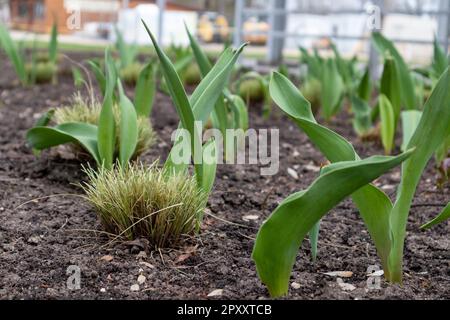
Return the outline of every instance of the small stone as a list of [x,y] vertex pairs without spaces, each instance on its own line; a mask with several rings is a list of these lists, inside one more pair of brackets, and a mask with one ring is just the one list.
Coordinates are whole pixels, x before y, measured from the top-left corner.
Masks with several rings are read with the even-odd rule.
[[301,155],[300,154],[297,150],[294,150],[293,155],[293,157],[297,157]]
[[333,271],[335,272],[330,272],[324,273],[325,275],[333,277],[337,277],[348,278],[352,277],[353,273],[354,272],[348,271]]
[[130,291],[135,292],[139,291],[140,289],[140,288],[139,284],[135,284],[130,287]]
[[35,245],[39,243],[40,239],[40,237],[38,236],[32,236],[26,241],[30,244],[34,244]]
[[101,288],[100,291],[101,293],[105,293],[106,291],[106,289],[105,288]]
[[110,262],[114,259],[113,256],[109,255],[106,255],[100,258],[101,261]]
[[209,292],[208,297],[219,297],[223,295],[223,289],[218,289],[214,290],[210,293]]
[[300,287],[301,287],[299,283],[295,282],[293,282],[292,284],[291,282],[291,287],[296,290],[300,289]]
[[142,285],[143,284],[146,282],[146,277],[143,275],[139,275],[137,280],[138,284]]
[[384,270],[377,270],[379,271],[375,271],[371,273],[367,273],[367,276],[370,277],[380,277],[384,275]]
[[143,262],[139,262],[139,264],[146,266],[147,268],[154,269],[155,267],[155,266],[147,262],[141,261]]
[[145,251],[141,251],[136,257],[136,259],[143,259],[147,258],[147,253]]
[[259,216],[255,215],[246,215],[245,217],[244,215],[242,219],[247,222],[250,221],[254,221],[259,219]]
[[287,171],[290,176],[296,180],[300,179],[299,178],[298,174],[297,173],[294,169],[290,168],[288,168]]
[[341,278],[337,278],[337,282],[340,288],[344,291],[353,291],[357,288],[351,284],[347,283],[344,282]]
[[303,167],[304,169],[304,170],[312,172],[316,172],[316,173],[320,171],[320,167],[313,165],[315,164],[309,163],[311,164],[308,164]]

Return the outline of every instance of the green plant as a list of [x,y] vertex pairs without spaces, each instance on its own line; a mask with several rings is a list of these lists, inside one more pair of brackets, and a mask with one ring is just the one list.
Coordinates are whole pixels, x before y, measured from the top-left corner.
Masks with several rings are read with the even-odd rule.
[[321,78],[320,76],[321,86],[321,95],[322,113],[325,119],[328,121],[340,110],[342,102],[344,95],[344,81],[339,73],[336,61],[332,59],[327,59],[324,63],[322,67]]
[[[450,99],[450,73],[448,69],[441,78],[426,105],[420,122],[408,145],[408,151],[396,157],[377,156],[361,161],[350,143],[334,132],[318,124],[314,118],[309,104],[289,80],[278,74],[274,74],[270,86],[272,98],[298,125],[333,164],[322,169],[321,175],[307,190],[295,193],[282,202],[260,229],[256,241],[253,254],[259,276],[268,287],[272,296],[280,296],[287,293],[290,275],[299,248],[303,239],[317,224],[324,215],[350,194],[364,221],[373,240],[382,263],[386,279],[392,282],[402,282],[402,263],[403,249],[406,233],[406,224],[413,197],[423,171],[434,151],[450,134],[450,110],[448,106]],[[369,183],[384,173],[403,162],[402,177],[397,198],[394,205],[384,192]]]
[[381,129],[381,138],[384,149],[387,155],[391,154],[392,150],[394,146],[395,130],[395,114],[394,109],[389,99],[383,94],[379,98],[379,103],[378,103],[380,111]]
[[119,54],[119,70],[122,70],[137,62],[136,60],[138,53],[138,45],[134,44],[129,45],[125,40],[121,31],[120,31],[117,26],[114,27],[116,38],[115,45],[116,49]]
[[367,102],[369,102],[371,98],[372,94],[373,85],[372,84],[370,72],[370,68],[368,66],[358,86],[357,90],[357,94],[359,98]]
[[407,65],[402,57],[395,47],[393,43],[378,32],[373,32],[373,42],[375,46],[381,55],[386,58],[392,57],[393,60],[395,60],[395,67],[398,74],[399,80],[401,100],[403,105],[408,109],[417,109],[418,106],[416,105],[417,101],[415,94],[415,90],[414,81],[412,77],[411,73]]
[[[244,101],[238,96],[232,94],[228,88],[224,88],[223,92],[218,99],[211,114],[211,122],[213,127],[219,129],[221,132],[224,140],[223,142],[225,146],[225,158],[235,149],[234,143],[228,143],[226,131],[228,129],[239,129],[248,130],[248,111]],[[211,62],[207,55],[201,48],[197,40],[192,35],[186,25],[185,28],[190,41],[190,45],[202,77],[206,77],[212,68]]]
[[[126,97],[121,84],[117,79],[116,71],[111,57],[108,50],[105,55],[106,69],[106,89],[104,99],[96,125],[84,122],[71,122],[63,123],[54,127],[42,126],[40,122],[33,128],[28,131],[27,136],[28,143],[36,150],[41,150],[68,143],[75,143],[81,145],[92,157],[96,162],[98,166],[104,166],[108,169],[112,167],[116,156],[124,166],[135,153],[138,140],[138,117],[135,108],[130,100]],[[114,115],[115,93],[116,85],[118,88],[118,98],[117,102],[120,112],[120,119],[118,127]],[[73,111],[83,116],[77,108]],[[119,137],[117,140],[116,131]]]
[[313,77],[307,77],[302,83],[300,86],[300,90],[304,95],[307,100],[310,101],[312,108],[314,113],[317,113],[320,108],[321,104],[321,82],[317,79]]
[[417,110],[408,110],[401,113],[402,125],[403,140],[401,148],[402,151],[405,151],[418,125],[419,125],[422,114],[422,112]]
[[[84,99],[78,93],[74,98],[70,106],[58,108],[54,111],[53,122],[58,126],[67,123],[85,123],[98,126],[100,114],[103,106],[95,101],[91,102]],[[155,135],[150,122],[146,113],[140,114],[139,109],[137,104],[135,104],[136,110],[138,116],[137,121],[137,126],[138,134],[136,148],[131,158],[133,159],[145,152],[152,146],[155,140]],[[120,144],[120,107],[115,102],[113,109],[115,125],[117,129],[116,131],[115,154],[119,154]],[[77,149],[82,149],[80,145],[76,145]],[[142,100],[137,99],[138,102]]]
[[[358,136],[364,139],[366,137],[370,135],[373,131],[373,125],[371,115],[371,108],[368,102],[356,95],[353,95],[351,98],[352,110],[354,114],[353,122],[353,127]],[[309,100],[305,94],[306,100],[310,101]]]
[[150,244],[157,249],[175,246],[182,240],[190,236],[199,230],[203,213],[207,199],[207,193],[199,189],[195,179],[183,174],[169,174],[165,169],[159,169],[155,163],[149,167],[137,164],[129,164],[124,167],[117,165],[110,170],[101,167],[95,171],[91,168],[87,169],[88,181],[82,184],[87,199],[93,206],[99,217],[106,232],[116,235],[119,239],[131,240],[141,238],[149,240]]
[[186,70],[185,71],[183,76],[184,82],[186,85],[190,86],[197,85],[200,83],[201,79],[201,74],[198,65],[194,64],[190,64]]
[[[210,116],[210,115],[228,82],[235,63],[237,59],[245,46],[241,46],[235,53],[231,48],[226,49],[217,62],[203,79],[192,95],[188,98],[183,86],[174,66],[166,55],[158,45],[152,34],[145,23],[143,22],[146,29],[153,43],[160,62],[161,71],[165,79],[168,90],[171,96],[181,121],[181,127],[189,133],[190,139],[191,154],[194,161],[195,176],[200,187],[208,192],[211,190],[214,179],[212,173],[215,173],[215,166],[207,165],[201,162],[203,151],[198,149],[202,144],[202,140],[198,133],[198,128],[195,122],[200,122],[204,128]],[[168,158],[165,165],[169,172],[179,173],[187,170],[187,163],[176,163],[173,156],[180,143],[180,139],[175,139],[177,141]]]
[[41,62],[39,63],[34,63],[26,64],[26,70],[27,74],[29,74],[31,79],[30,83],[35,83],[40,84],[47,83],[51,82],[54,78],[57,71],[57,69],[56,65],[51,62]]
[[240,97],[249,103],[250,102],[263,102],[263,114],[266,119],[269,115],[270,117],[272,101],[270,97],[269,90],[268,86],[269,84],[268,78],[256,72],[252,71],[246,73],[242,75],[237,83],[237,90]]
[[[154,247],[162,247],[175,244],[183,237],[198,232],[208,197],[214,184],[217,162],[216,145],[213,139],[203,145],[195,121],[205,124],[216,102],[221,95],[229,79],[233,67],[243,47],[236,51],[226,50],[217,63],[199,85],[190,98],[186,94],[179,76],[173,64],[159,46],[144,21],[143,23],[152,41],[161,64],[161,71],[166,81],[167,87],[181,121],[181,127],[189,133],[192,143],[177,139],[163,169],[158,169],[155,164],[148,169],[142,166],[124,165],[111,166],[112,171],[102,167],[98,172],[88,169],[89,180],[83,187],[87,193],[87,198],[94,206],[107,230],[121,237],[132,239],[139,237],[146,237]],[[181,144],[190,146],[191,150],[190,158],[194,161],[194,177],[189,177],[188,172],[189,161],[177,164],[173,155]],[[112,118],[111,106],[103,104],[101,119]],[[104,100],[113,99],[107,83],[107,92]],[[211,162],[205,161],[208,156],[214,157]],[[109,145],[104,145],[106,152]]]
[[79,88],[85,84],[86,83],[84,78],[83,74],[80,69],[74,66],[71,70],[72,70],[72,77],[74,82],[74,86],[77,88]]
[[58,51],[58,34],[57,23],[54,21],[52,28],[51,36],[48,48],[48,52],[44,57],[40,57],[35,48],[33,49],[31,62],[27,62],[26,56],[12,39],[7,29],[4,25],[0,25],[0,45],[4,50],[14,67],[17,75],[22,85],[31,85],[37,83],[46,83],[50,82],[54,79],[58,69],[57,67]]
[[125,83],[130,86],[134,86],[137,82],[140,74],[144,66],[140,63],[138,62],[134,62],[120,69],[119,74],[121,80]]
[[1,46],[12,63],[15,69],[17,75],[22,85],[27,85],[29,80],[29,75],[26,69],[26,62],[25,58],[23,54],[19,49],[16,43],[12,39],[7,29],[4,25],[0,25],[0,42]]
[[448,203],[441,213],[434,219],[420,227],[422,228],[420,229],[428,229],[433,227],[449,219],[450,219],[450,203]]
[[430,70],[430,75],[433,82],[435,84],[442,74],[447,69],[450,64],[450,57],[446,55],[443,49],[439,44],[437,38],[435,38],[434,43],[434,52],[432,64]]

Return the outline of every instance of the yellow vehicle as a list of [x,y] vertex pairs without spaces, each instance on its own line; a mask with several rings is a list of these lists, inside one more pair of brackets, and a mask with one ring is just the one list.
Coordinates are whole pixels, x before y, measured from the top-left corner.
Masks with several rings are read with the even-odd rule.
[[266,45],[268,38],[269,26],[268,22],[260,21],[255,17],[251,17],[245,22],[243,26],[244,36],[244,40],[254,45]]
[[210,12],[208,13],[204,13],[200,18],[198,24],[198,29],[197,33],[200,40],[206,43],[210,43],[215,42],[221,43],[225,42],[229,39],[230,35],[230,31],[229,24],[225,16],[215,13]]

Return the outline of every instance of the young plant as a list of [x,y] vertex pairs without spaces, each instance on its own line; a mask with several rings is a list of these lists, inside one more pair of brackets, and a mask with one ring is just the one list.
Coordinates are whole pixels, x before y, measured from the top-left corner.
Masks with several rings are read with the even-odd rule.
[[29,75],[26,69],[26,60],[24,55],[19,49],[16,43],[12,39],[5,25],[0,25],[0,44],[3,49],[13,65],[15,69],[17,75],[22,85],[29,85]]
[[[356,95],[352,95],[351,98],[352,110],[354,114],[353,123],[353,127],[358,136],[363,139],[371,135],[373,131],[373,124],[371,116],[371,108],[368,102]],[[304,97],[308,100],[306,96]]]
[[[54,127],[48,127],[39,120],[38,125],[28,131],[27,138],[29,145],[38,151],[68,143],[74,143],[80,146],[89,153],[99,166],[104,166],[108,169],[111,168],[117,157],[123,166],[135,155],[139,139],[139,132],[153,139],[153,133],[146,128],[138,126],[138,115],[132,102],[126,97],[121,84],[117,79],[115,67],[108,50],[105,55],[106,69],[106,89],[102,108],[93,106],[89,110],[83,103],[78,109],[77,107],[67,110],[57,111],[59,121],[70,120],[74,122],[64,122]],[[119,112],[115,111],[115,90],[118,86],[118,97],[117,104]],[[143,145],[149,142],[143,140]]]
[[55,79],[57,71],[58,47],[58,31],[56,22],[53,23],[51,36],[48,48],[48,52],[43,58],[39,58],[34,47],[31,62],[27,62],[26,55],[16,44],[11,37],[8,30],[4,25],[0,25],[0,45],[3,49],[13,65],[20,82],[24,86],[31,85],[37,83],[48,83]]
[[[386,279],[394,283],[402,281],[402,260],[407,220],[413,197],[423,171],[434,151],[450,134],[450,110],[448,106],[450,99],[450,73],[447,69],[424,107],[424,113],[418,126],[407,147],[408,151],[396,157],[376,156],[362,161],[350,143],[334,132],[318,124],[313,115],[309,103],[288,79],[275,73],[272,78],[270,88],[271,96],[281,109],[287,113],[333,164],[322,169],[321,175],[307,190],[295,193],[282,202],[263,225],[258,233],[252,257],[256,263],[258,273],[262,281],[267,285],[271,295],[276,297],[284,295],[288,292],[290,274],[296,259],[297,252],[304,238],[327,212],[348,196],[351,196],[363,219],[374,242],[383,267]],[[397,198],[394,204],[384,192],[368,183],[403,162],[402,177]]]
[[395,60],[395,67],[399,78],[400,88],[401,101],[404,106],[409,110],[413,109],[417,109],[419,106],[416,105],[417,100],[415,94],[415,87],[413,78],[411,73],[407,65],[402,57],[395,47],[393,43],[378,32],[373,32],[373,42],[375,46],[381,55],[386,58],[392,57],[393,60]]
[[240,97],[249,103],[252,102],[263,102],[263,114],[266,119],[269,115],[270,117],[272,101],[270,97],[269,90],[269,82],[267,77],[263,76],[256,72],[252,71],[246,73],[242,75],[237,83],[237,90]]
[[330,58],[323,65],[320,79],[321,83],[321,95],[322,113],[326,121],[328,121],[335,115],[340,111],[344,94],[344,82],[338,70],[336,61]]
[[[224,140],[223,142],[225,146],[225,157],[229,154],[234,154],[234,143],[228,143],[226,137],[226,129],[239,129],[248,130],[248,112],[247,107],[242,99],[238,96],[232,94],[228,88],[225,88],[222,94],[217,101],[214,109],[211,114],[211,118],[213,127],[220,130]],[[207,55],[201,48],[197,40],[192,35],[186,25],[185,28],[190,41],[190,45],[202,77],[206,77],[212,68],[211,62]]]
[[[234,52],[230,49],[225,51],[217,63],[199,85],[190,98],[186,94],[179,76],[169,59],[159,46],[145,23],[144,24],[152,41],[161,64],[161,69],[181,122],[181,127],[187,131],[190,139],[176,141],[163,169],[158,169],[155,164],[148,169],[138,165],[114,166],[110,171],[102,167],[98,172],[87,169],[89,180],[84,186],[88,199],[95,207],[107,231],[117,235],[115,239],[119,238],[132,239],[143,237],[149,240],[151,245],[157,248],[175,245],[184,237],[194,234],[199,230],[207,200],[214,183],[217,163],[216,144],[212,139],[203,146],[195,121],[205,124],[215,104],[221,95],[228,81],[234,65],[242,49]],[[180,146],[190,146],[190,157],[194,162],[194,176],[190,178],[187,170],[190,162],[177,163],[174,156]]]
[[390,155],[394,146],[395,130],[395,114],[394,109],[390,101],[384,94],[380,95],[378,105],[380,110],[381,132],[381,138],[384,149],[386,155]]

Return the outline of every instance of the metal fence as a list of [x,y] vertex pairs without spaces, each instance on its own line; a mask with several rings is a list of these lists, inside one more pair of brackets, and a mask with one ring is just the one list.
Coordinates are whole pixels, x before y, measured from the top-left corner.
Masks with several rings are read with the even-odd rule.
[[[266,17],[270,28],[268,33],[267,52],[267,59],[271,62],[275,63],[281,61],[285,39],[292,38],[329,38],[335,40],[357,40],[366,41],[370,47],[368,50],[373,64],[376,57],[375,51],[371,46],[369,36],[354,36],[343,34],[315,34],[313,35],[304,33],[300,30],[294,33],[290,33],[286,32],[286,22],[290,15],[295,14],[328,15],[347,15],[351,14],[360,15],[370,15],[366,8],[370,5],[378,10],[381,19],[380,24],[382,27],[383,19],[386,15],[395,14],[413,15],[417,16],[424,15],[437,16],[438,24],[437,39],[448,50],[449,42],[450,0],[440,0],[438,10],[387,10],[384,0],[361,1],[361,9],[333,9],[331,6],[318,9],[292,10],[286,9],[286,0],[268,0],[265,8],[256,8],[246,5],[246,0],[236,0],[235,11],[235,26],[234,41],[235,45],[241,43],[245,33],[243,26],[245,20],[250,16]],[[430,44],[433,42],[414,39],[393,38],[393,42],[400,42],[416,44]],[[379,29],[375,27],[371,31],[378,31]]]

